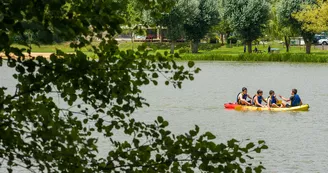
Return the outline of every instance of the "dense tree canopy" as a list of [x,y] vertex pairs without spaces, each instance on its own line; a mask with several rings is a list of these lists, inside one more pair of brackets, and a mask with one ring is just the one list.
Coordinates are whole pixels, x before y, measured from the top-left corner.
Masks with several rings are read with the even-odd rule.
[[270,13],[270,17],[265,30],[264,33],[268,35],[271,39],[272,40],[276,39],[280,40],[284,40],[284,41],[286,48],[286,52],[289,52],[290,42],[290,37],[293,36],[297,36],[298,32],[297,31],[295,32],[290,26],[286,26],[282,23],[281,19],[280,21],[277,14],[277,10],[276,6],[273,6],[271,9]]
[[258,39],[262,34],[262,30],[268,20],[269,14],[269,6],[266,0],[230,0],[228,1],[224,1],[225,13],[227,15],[231,25],[231,27],[241,38],[243,40],[247,43],[248,47],[248,52],[251,53],[252,51],[252,41]]
[[303,9],[305,5],[307,5],[315,3],[315,0],[295,0],[291,1],[280,1],[277,7],[277,14],[279,19],[283,26],[290,27],[295,31],[299,33],[303,38],[305,42],[306,46],[306,53],[310,53],[312,40],[313,40],[314,34],[315,33],[307,31],[301,28],[302,24],[302,23],[296,20],[293,16],[293,14],[298,12],[302,10]]
[[184,36],[184,30],[183,25],[184,27],[185,22],[195,17],[195,11],[198,11],[197,1],[181,0],[179,0],[172,9],[169,13],[163,15],[161,22],[166,28],[167,26],[167,38],[170,40],[171,44],[171,54],[175,53],[174,52],[174,44],[178,39],[182,39]]
[[218,1],[216,0],[193,0],[188,2],[188,3],[193,4],[198,4],[198,8],[194,10],[191,7],[191,9],[193,13],[192,18],[189,18],[189,20],[185,21],[184,25],[184,29],[186,33],[187,38],[192,41],[192,52],[197,54],[198,50],[198,45],[201,39],[203,39],[205,36],[210,30],[212,26],[216,25],[219,21],[219,14],[218,7],[219,9]]
[[[249,161],[251,152],[260,152],[267,147],[264,142],[242,144],[233,139],[225,143],[214,143],[215,135],[209,132],[200,135],[198,126],[184,135],[175,135],[167,129],[169,123],[159,116],[153,123],[137,122],[132,115],[135,110],[148,105],[142,97],[140,87],[151,84],[157,85],[159,76],[165,76],[165,84],[180,88],[183,80],[193,80],[195,73],[199,72],[192,62],[188,62],[188,66],[179,65],[173,60],[173,56],[155,55],[141,49],[137,53],[131,50],[125,51],[120,51],[113,36],[121,31],[120,26],[127,24],[123,18],[127,8],[128,1],[68,0],[51,1],[37,0],[33,1],[9,0],[2,0],[0,8],[0,52],[4,52],[5,56],[0,59],[1,68],[11,68],[16,70],[13,76],[16,82],[15,88],[0,87],[0,148],[1,168],[7,168],[10,173],[16,167],[21,167],[32,172],[182,172],[192,172],[196,170],[211,172],[249,172],[253,171],[260,172],[264,167]],[[22,49],[15,48],[11,39],[11,34],[19,34],[23,36],[26,31],[38,34],[49,43],[55,34],[69,40],[75,40],[69,45],[75,49],[75,53],[68,54],[59,50],[48,59],[41,56],[27,58]],[[152,1],[148,0],[139,0],[142,8],[147,9],[151,8],[163,13],[168,11],[174,5],[173,0]],[[92,46],[92,51],[96,55],[96,59],[91,58],[79,49],[91,44],[94,37],[101,39],[100,43]],[[107,139],[110,151],[100,151],[97,135]],[[25,39],[20,43],[25,45],[28,52],[33,51]],[[117,138],[116,134],[122,134],[123,138]],[[162,13],[151,13],[155,16]]]
[[318,33],[323,32],[328,30],[328,2],[326,1],[322,1],[318,0],[317,3],[305,6],[305,8],[301,9],[303,10],[296,13],[294,13],[293,17],[302,24],[302,28],[306,31],[314,33]]

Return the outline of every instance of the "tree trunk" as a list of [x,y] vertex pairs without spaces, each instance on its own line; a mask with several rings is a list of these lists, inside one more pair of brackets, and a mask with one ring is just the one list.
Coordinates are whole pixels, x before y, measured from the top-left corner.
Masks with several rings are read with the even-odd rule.
[[223,34],[220,34],[221,45],[223,46],[224,44]]
[[195,40],[193,41],[192,41],[191,45],[191,49],[192,53],[198,53],[198,45],[200,41],[199,40]]
[[252,53],[252,41],[247,41],[246,44],[247,42],[248,49],[248,53]]
[[306,45],[306,54],[310,54],[311,52],[311,42],[307,42],[305,43]]
[[303,35],[302,36],[306,46],[306,54],[310,54],[311,52],[311,44],[314,37],[314,34],[313,33],[305,32],[301,34]]
[[289,42],[287,36],[284,36],[286,48],[286,51],[288,54],[289,50]]
[[172,41],[171,44],[170,54],[174,54],[175,41]]
[[163,41],[163,30],[161,25],[160,28],[160,32],[159,30],[160,36],[160,43],[164,42]]
[[229,44],[228,41],[229,35],[230,37],[230,32],[227,32],[226,35],[225,39],[227,40],[225,40],[227,44]]
[[131,40],[132,46],[132,50],[134,50],[134,33],[132,29],[130,33],[131,33]]

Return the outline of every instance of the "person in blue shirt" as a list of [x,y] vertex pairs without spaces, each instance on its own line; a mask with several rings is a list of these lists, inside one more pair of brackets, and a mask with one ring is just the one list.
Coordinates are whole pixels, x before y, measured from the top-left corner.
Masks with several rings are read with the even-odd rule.
[[242,88],[242,92],[240,92],[237,96],[237,103],[241,105],[252,105],[251,100],[249,101],[247,101],[247,97],[251,99],[252,99],[249,95],[248,93],[247,95],[247,89],[248,88],[244,87]]
[[262,100],[267,103],[267,102],[263,97],[263,92],[262,90],[258,90],[256,95],[253,96],[253,104],[258,107],[265,107],[265,105],[262,105]]
[[303,104],[301,99],[299,95],[297,93],[297,89],[292,89],[291,93],[291,97],[288,99],[279,95],[280,98],[285,101],[288,102],[290,101],[291,102],[290,106],[289,104],[286,104],[286,108],[287,107],[299,106]]
[[275,92],[272,90],[269,91],[269,96],[267,100],[267,104],[268,108],[272,108],[270,107],[275,108],[280,107],[284,107],[283,103],[282,105],[278,105],[278,101],[279,102],[277,98],[276,97]]

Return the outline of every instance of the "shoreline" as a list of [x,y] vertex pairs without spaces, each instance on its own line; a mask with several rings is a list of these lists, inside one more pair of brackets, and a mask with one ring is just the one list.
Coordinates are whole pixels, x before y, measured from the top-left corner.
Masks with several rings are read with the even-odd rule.
[[[25,58],[31,58],[39,56],[42,56],[48,59],[49,59],[51,54],[54,54],[52,53],[36,52],[31,52],[30,56],[28,53],[23,53],[25,56]],[[8,59],[6,55],[4,53],[0,53],[0,57],[3,59]],[[9,55],[13,57],[13,58],[17,58],[17,56],[16,56],[12,53]]]
[[[232,55],[230,54],[220,54],[216,52],[214,53],[209,52],[204,54],[201,53],[197,54],[191,54],[181,53],[179,54],[180,58],[175,58],[176,61],[219,61],[242,62],[289,62],[312,63],[328,63],[328,55],[319,54],[315,54],[289,53],[285,53],[263,54],[256,54],[252,53],[252,54],[245,53]],[[24,53],[26,59],[34,58],[38,56],[42,56],[48,60],[53,53],[47,52],[49,53],[43,52],[33,52],[29,55],[28,53]],[[0,53],[0,58],[4,59],[8,59],[4,53]],[[160,53],[165,53],[162,51],[153,51]],[[13,58],[18,58],[12,54],[11,54]]]

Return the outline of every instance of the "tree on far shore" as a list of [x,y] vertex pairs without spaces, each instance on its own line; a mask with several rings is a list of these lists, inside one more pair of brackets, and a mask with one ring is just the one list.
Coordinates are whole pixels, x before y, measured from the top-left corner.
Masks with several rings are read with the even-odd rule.
[[210,30],[212,27],[216,25],[219,21],[219,9],[218,1],[216,0],[193,0],[190,2],[198,1],[198,9],[193,11],[193,17],[188,19],[184,24],[184,28],[186,35],[186,36],[191,42],[191,52],[194,53],[198,53],[198,46],[200,42]]
[[306,47],[306,53],[310,55],[311,50],[311,46],[315,33],[312,31],[308,31],[304,29],[302,29],[302,22],[297,21],[293,15],[294,14],[301,11],[305,5],[310,5],[316,2],[315,0],[295,0],[291,1],[280,1],[277,7],[278,17],[283,26],[290,27],[292,28],[293,32],[297,32],[298,33],[303,37]]
[[297,32],[293,31],[291,27],[289,26],[284,26],[281,20],[279,20],[277,13],[276,3],[271,8],[269,21],[268,22],[265,30],[264,31],[265,34],[269,35],[269,36],[272,40],[276,39],[280,39],[284,40],[284,43],[286,47],[286,52],[289,52],[290,48],[290,37],[298,35],[297,34]]
[[252,53],[252,42],[258,38],[262,35],[262,30],[267,22],[269,17],[269,6],[266,0],[232,0],[228,1],[224,1],[225,14],[228,15],[228,20],[230,21],[231,27],[236,34],[247,44],[248,48],[248,53]]
[[177,40],[180,39],[184,38],[185,34],[184,30],[184,26],[185,22],[193,19],[198,12],[198,5],[197,1],[193,0],[194,1],[186,0],[178,0],[174,7],[172,9],[169,13],[163,15],[163,16],[161,20],[162,25],[167,27],[167,38],[170,40],[171,46],[170,54],[174,54],[174,47]]
[[309,32],[316,33],[320,33],[326,31],[328,31],[328,3],[327,1],[323,1],[317,0],[317,3],[306,5],[302,10],[298,12],[293,14],[293,17],[298,21],[302,23],[302,29],[303,29]]

